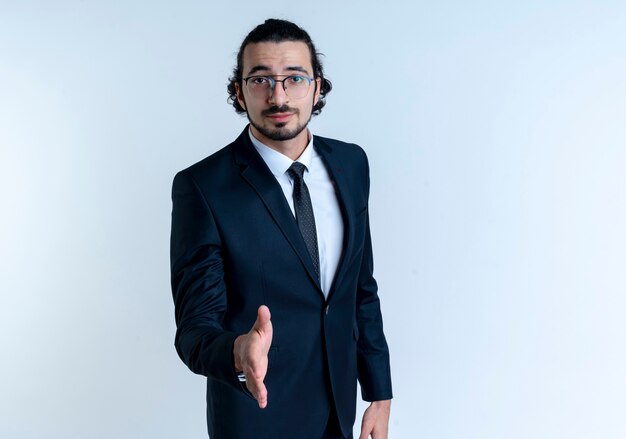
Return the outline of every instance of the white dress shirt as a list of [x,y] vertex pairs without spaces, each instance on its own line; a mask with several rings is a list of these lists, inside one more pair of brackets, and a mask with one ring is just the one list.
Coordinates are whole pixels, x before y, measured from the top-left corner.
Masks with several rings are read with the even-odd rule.
[[[306,166],[303,178],[309,191],[315,219],[320,265],[320,285],[326,297],[329,293],[342,253],[344,229],[342,215],[332,181],[321,158],[313,146],[313,136],[309,131],[309,142],[297,161]],[[294,216],[295,212],[293,198],[293,182],[287,172],[294,161],[288,157],[264,144],[254,137],[251,131],[249,131],[250,138],[255,148],[261,156],[279,183]]]

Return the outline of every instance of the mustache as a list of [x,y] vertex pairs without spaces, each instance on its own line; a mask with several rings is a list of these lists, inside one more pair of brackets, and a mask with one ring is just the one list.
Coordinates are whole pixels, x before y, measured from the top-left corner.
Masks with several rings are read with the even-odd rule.
[[283,106],[273,106],[267,109],[262,111],[262,114],[265,116],[278,113],[292,113],[297,114],[299,111],[286,105],[281,105]]

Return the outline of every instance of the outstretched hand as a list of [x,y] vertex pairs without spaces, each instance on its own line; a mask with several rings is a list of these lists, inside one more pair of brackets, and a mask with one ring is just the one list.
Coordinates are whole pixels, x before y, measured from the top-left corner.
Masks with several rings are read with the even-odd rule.
[[268,362],[268,354],[272,339],[273,333],[270,310],[267,306],[263,305],[258,308],[257,314],[257,318],[251,330],[246,334],[237,337],[234,344],[234,350],[235,370],[244,372],[246,379],[246,386],[256,399],[260,408],[266,408],[268,399],[264,380],[267,372]]

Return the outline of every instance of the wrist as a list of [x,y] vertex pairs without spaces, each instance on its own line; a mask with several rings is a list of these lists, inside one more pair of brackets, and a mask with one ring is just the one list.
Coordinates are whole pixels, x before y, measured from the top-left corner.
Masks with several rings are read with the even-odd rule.
[[244,370],[243,369],[241,358],[241,354],[242,346],[245,341],[245,335],[239,335],[235,340],[233,344],[233,353],[234,367],[236,372],[240,372]]
[[391,401],[390,399],[388,400],[384,400],[374,401],[370,404],[373,406],[379,407],[380,408],[384,408],[388,410],[389,410],[391,405]]

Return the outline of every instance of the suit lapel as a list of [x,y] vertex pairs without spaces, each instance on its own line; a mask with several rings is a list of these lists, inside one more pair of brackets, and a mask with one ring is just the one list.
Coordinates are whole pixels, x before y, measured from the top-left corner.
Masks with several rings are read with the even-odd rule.
[[353,250],[354,242],[354,223],[355,215],[352,194],[350,190],[346,173],[347,167],[333,150],[332,146],[327,142],[318,137],[314,137],[314,146],[321,157],[332,180],[335,187],[335,192],[337,196],[344,220],[344,244],[340,262],[334,277],[331,289],[328,295],[329,299],[337,286],[341,281],[347,269],[347,263]]
[[319,292],[323,295],[319,282],[315,273],[311,259],[293,214],[285,198],[283,191],[273,175],[250,141],[247,127],[234,143],[235,160],[241,167],[241,176],[255,191],[262,201],[279,228],[294,250],[305,267],[311,279],[316,285]]

